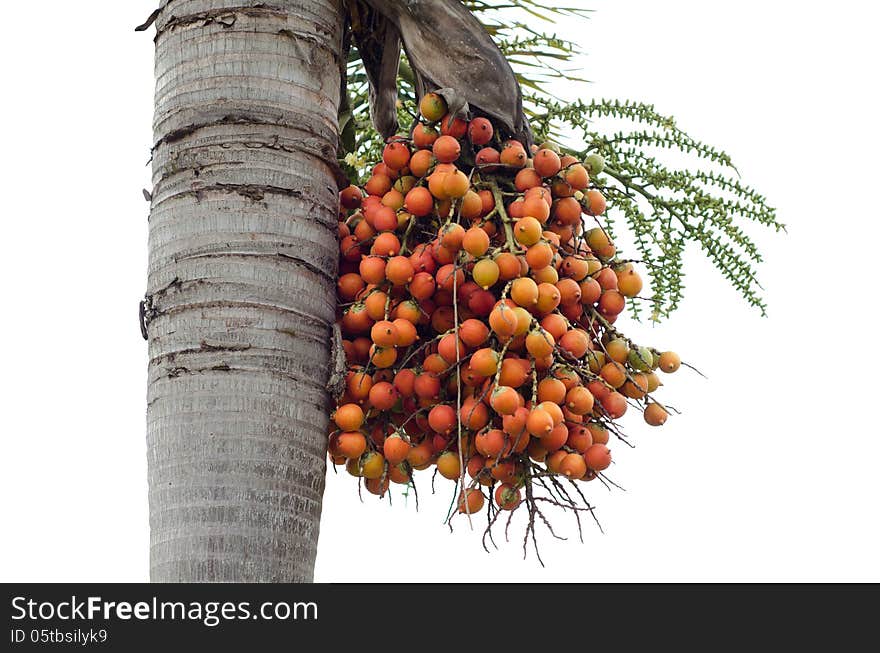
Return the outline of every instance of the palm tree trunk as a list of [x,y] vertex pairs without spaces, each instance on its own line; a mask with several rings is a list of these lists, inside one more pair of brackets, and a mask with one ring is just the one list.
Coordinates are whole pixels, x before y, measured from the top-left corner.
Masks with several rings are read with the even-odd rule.
[[335,310],[337,184],[334,177],[343,21],[342,0],[167,0],[157,20],[152,203],[149,226],[149,269],[146,314],[149,355],[147,430],[151,540],[151,579],[158,582],[249,581],[312,581],[324,481],[328,410],[326,386],[330,369],[330,336]]

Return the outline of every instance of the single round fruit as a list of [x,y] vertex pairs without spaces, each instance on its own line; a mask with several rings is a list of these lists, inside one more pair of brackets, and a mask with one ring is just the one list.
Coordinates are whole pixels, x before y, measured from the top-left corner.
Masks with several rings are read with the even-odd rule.
[[678,354],[671,351],[660,353],[659,362],[659,369],[666,373],[673,373],[679,369],[681,364],[681,360]]
[[660,426],[664,424],[668,417],[668,413],[663,406],[657,403],[651,403],[645,408],[644,415],[645,422],[652,426]]
[[584,455],[584,458],[589,469],[598,472],[605,470],[610,466],[612,460],[610,450],[603,444],[595,444],[588,448]]
[[448,451],[439,456],[436,463],[437,469],[441,476],[450,480],[456,480],[460,477],[461,467],[458,453]]
[[334,420],[339,429],[343,431],[350,432],[357,431],[363,424],[365,417],[362,408],[356,404],[350,403],[338,407],[334,415]]
[[447,113],[448,107],[446,102],[443,97],[435,93],[428,93],[420,99],[419,108],[420,112],[423,117],[430,122],[438,122]]

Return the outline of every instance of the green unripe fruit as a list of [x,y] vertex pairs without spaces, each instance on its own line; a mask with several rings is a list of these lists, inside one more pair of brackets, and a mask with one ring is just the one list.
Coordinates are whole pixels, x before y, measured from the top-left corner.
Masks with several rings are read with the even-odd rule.
[[634,369],[641,372],[646,372],[652,370],[654,363],[654,357],[650,349],[643,347],[639,347],[631,350],[628,356],[628,364]]
[[602,173],[605,167],[605,159],[600,155],[595,153],[590,155],[585,159],[584,164],[591,176],[594,176]]

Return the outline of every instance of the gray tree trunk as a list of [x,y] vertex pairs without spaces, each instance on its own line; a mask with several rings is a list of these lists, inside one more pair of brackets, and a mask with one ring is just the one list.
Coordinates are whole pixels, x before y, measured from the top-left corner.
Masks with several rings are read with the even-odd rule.
[[329,339],[335,311],[337,187],[333,170],[336,154],[343,16],[341,0],[275,0],[271,3],[243,0],[167,0],[157,18],[152,202],[149,225],[149,276],[145,310],[149,348],[147,431],[151,536],[151,579],[158,582],[247,581],[255,582],[312,581],[324,480],[328,407],[325,387],[331,367]]

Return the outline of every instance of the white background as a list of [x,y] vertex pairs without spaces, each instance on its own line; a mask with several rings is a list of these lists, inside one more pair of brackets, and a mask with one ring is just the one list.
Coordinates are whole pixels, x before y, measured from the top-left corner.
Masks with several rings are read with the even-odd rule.
[[[876,5],[862,2],[715,2],[587,0],[581,4],[597,10],[586,28],[559,28],[585,48],[582,97],[620,97],[650,101],[695,136],[730,151],[747,181],[769,196],[790,228],[786,237],[757,232],[769,261],[760,270],[771,308],[768,320],[749,309],[699,255],[692,256],[686,301],[675,317],[646,335],[657,346],[676,349],[710,376],[708,381],[683,371],[667,380],[664,397],[686,412],[658,430],[629,421],[638,448],[615,447],[613,477],[627,492],[588,486],[606,533],[588,525],[582,545],[567,517],[556,520],[568,543],[543,538],[546,569],[521,557],[520,537],[489,556],[463,522],[451,536],[442,524],[451,490],[446,483],[432,501],[425,479],[420,513],[398,500],[392,509],[368,496],[361,506],[351,477],[329,477],[316,576],[320,581],[709,580],[880,580],[878,492],[876,293],[878,139]],[[0,48],[4,81],[2,112],[2,408],[0,580],[142,581],[148,574],[146,458],[144,430],[146,347],[136,327],[136,306],[145,289],[148,167],[152,102],[152,36],[131,31],[152,11],[157,0],[105,1],[84,6],[68,2],[41,3],[38,16],[26,2],[5,7]]]

